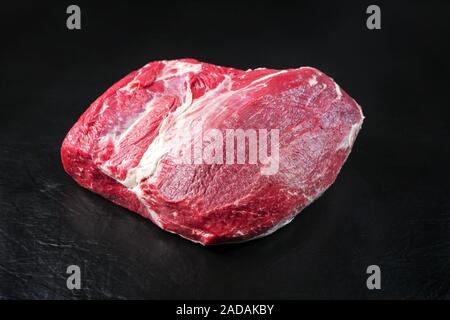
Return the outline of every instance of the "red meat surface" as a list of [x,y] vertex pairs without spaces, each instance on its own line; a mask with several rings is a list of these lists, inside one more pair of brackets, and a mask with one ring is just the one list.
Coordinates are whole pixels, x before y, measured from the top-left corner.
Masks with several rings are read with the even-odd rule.
[[[205,245],[248,240],[269,234],[289,222],[306,206],[319,196],[332,184],[349,154],[364,119],[360,106],[329,77],[316,69],[308,67],[284,70],[277,70],[261,68],[246,71],[204,63],[191,59],[152,62],[133,72],[115,84],[93,102],[67,134],[61,149],[62,162],[65,170],[80,185],[152,221],[161,228]],[[279,155],[266,162],[260,160],[250,164],[250,137],[244,142],[245,163],[237,163],[237,148],[232,155],[234,162],[189,161],[188,154],[195,154],[195,143],[212,129],[226,137],[228,130],[259,133],[267,129],[268,154],[274,155],[277,146]],[[271,144],[270,135],[276,129],[278,133],[277,145]],[[218,145],[209,140],[204,140],[203,151],[209,146]],[[220,159],[218,148],[209,155]],[[258,150],[265,138],[258,135]],[[236,137],[231,142],[238,144]],[[223,150],[227,155],[224,143]]]

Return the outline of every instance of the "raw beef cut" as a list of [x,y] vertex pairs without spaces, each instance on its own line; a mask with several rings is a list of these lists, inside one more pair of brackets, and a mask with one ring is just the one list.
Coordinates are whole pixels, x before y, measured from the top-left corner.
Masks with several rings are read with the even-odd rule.
[[360,106],[328,76],[311,67],[283,70],[260,68],[246,71],[204,63],[191,59],[152,62],[126,76],[94,101],[68,133],[61,148],[62,162],[66,171],[82,186],[149,219],[163,229],[204,245],[242,241],[266,235],[290,222],[296,214],[320,195],[332,184],[350,152],[364,119]]

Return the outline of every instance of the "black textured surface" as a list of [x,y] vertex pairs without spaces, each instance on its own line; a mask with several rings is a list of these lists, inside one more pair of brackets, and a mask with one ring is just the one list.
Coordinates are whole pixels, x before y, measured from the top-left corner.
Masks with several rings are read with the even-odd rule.
[[[444,2],[398,2],[394,4],[379,2],[382,10],[382,31],[368,31],[365,26],[367,2],[339,4],[315,1],[296,4],[261,1],[255,3],[172,3],[164,5],[78,2],[82,10],[82,31],[68,31],[65,26],[67,4],[18,3],[1,6],[0,32],[2,37],[1,64],[0,153],[0,298],[155,298],[450,298],[450,200],[448,100],[449,5]],[[59,157],[59,147],[67,131],[92,101],[114,82],[129,72],[152,60],[190,57],[216,64],[241,68],[315,66],[331,76],[362,105],[366,119],[353,151],[334,185],[316,202],[306,209],[289,225],[269,237],[242,244],[204,248],[161,230],[148,221],[77,186],[63,171]],[[382,271],[382,291],[368,291],[365,285],[367,265],[378,264]],[[72,264],[80,265],[82,272],[82,290],[72,292],[66,288],[66,267]]]

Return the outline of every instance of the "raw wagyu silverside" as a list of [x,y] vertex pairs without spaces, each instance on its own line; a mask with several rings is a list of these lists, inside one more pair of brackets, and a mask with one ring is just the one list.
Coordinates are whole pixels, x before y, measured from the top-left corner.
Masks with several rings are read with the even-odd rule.
[[317,198],[332,184],[349,154],[364,119],[360,106],[328,76],[311,67],[283,70],[264,69],[242,70],[218,66],[189,59],[152,62],[124,77],[93,102],[71,129],[62,144],[61,155],[64,169],[80,185],[150,220],[163,229],[204,245],[243,241],[267,235],[290,222],[299,212]]

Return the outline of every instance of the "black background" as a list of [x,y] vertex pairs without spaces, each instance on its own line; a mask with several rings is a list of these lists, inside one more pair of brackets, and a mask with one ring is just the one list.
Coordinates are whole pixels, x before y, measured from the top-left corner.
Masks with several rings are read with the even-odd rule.
[[[0,298],[63,299],[81,298],[212,299],[234,298],[335,299],[450,298],[449,105],[449,67],[450,3],[433,1],[374,2],[382,8],[382,30],[366,29],[366,9],[372,2],[277,1],[239,2],[110,2],[74,1],[82,10],[82,30],[70,31],[66,28],[66,8],[73,2],[15,2],[0,5],[1,63],[0,90]],[[215,64],[246,69],[259,67],[282,68],[314,66],[333,77],[363,108],[366,119],[352,153],[333,186],[317,201],[307,208],[289,225],[268,237],[247,243],[206,248],[160,230],[150,222],[79,187],[64,172],[60,163],[59,148],[65,134],[91,102],[113,83],[131,71],[153,60],[190,57]],[[369,291],[366,287],[366,267],[373,264],[380,265],[382,272],[382,290]],[[66,267],[73,264],[80,265],[82,272],[82,290],[69,291],[66,286]]]

